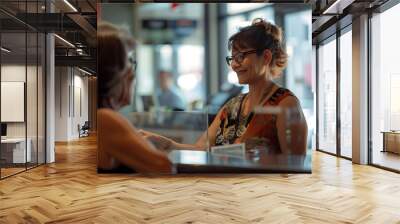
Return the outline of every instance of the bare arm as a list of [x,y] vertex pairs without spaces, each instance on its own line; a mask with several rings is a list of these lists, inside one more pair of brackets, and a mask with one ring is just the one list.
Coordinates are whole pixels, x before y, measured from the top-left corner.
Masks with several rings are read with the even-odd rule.
[[220,119],[224,107],[223,106],[217,114],[210,126],[208,128],[207,132],[205,132],[203,133],[201,137],[197,140],[196,145],[206,147],[205,143],[207,142],[207,133],[208,133],[208,142],[209,146],[213,146],[215,145],[216,135],[221,122]]
[[135,169],[140,172],[153,173],[169,173],[172,169],[172,165],[165,153],[157,150],[143,138],[129,122],[120,115],[110,110],[103,110],[98,113],[98,128],[99,130],[98,141],[104,151],[125,165]]
[[208,128],[208,130],[204,132],[194,144],[185,144],[176,142],[171,139],[157,134],[142,130],[139,131],[145,138],[154,144],[157,148],[162,149],[177,149],[200,150],[207,150],[207,133],[208,135],[208,142],[211,147],[215,144],[216,134],[220,124],[220,117],[222,112],[222,108],[216,116],[211,124]]
[[279,105],[281,109],[281,113],[277,116],[277,129],[280,146],[283,153],[292,154],[305,154],[307,146],[307,124],[305,119],[300,105],[298,101],[295,97],[290,96],[281,101]]

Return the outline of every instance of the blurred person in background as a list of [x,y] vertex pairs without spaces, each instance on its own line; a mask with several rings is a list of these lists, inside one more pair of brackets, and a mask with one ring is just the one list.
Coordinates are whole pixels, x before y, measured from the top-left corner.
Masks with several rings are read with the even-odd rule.
[[186,102],[185,98],[182,93],[174,83],[172,75],[170,72],[161,70],[159,73],[159,77],[158,75],[160,86],[160,90],[157,91],[157,95],[159,103],[160,106],[163,107],[168,110],[179,111],[184,111],[186,108]]
[[98,133],[97,137],[98,145],[98,155],[97,160],[98,172],[122,172],[134,170],[139,172],[148,173],[169,173],[173,172],[173,166],[165,153],[156,149],[153,145],[146,141],[129,121],[118,112],[123,107],[129,104],[132,97],[132,83],[135,78],[136,61],[128,56],[128,52],[134,48],[134,40],[124,31],[108,23],[100,23],[98,27],[97,39],[98,43],[98,101],[99,108],[97,112],[98,126]]

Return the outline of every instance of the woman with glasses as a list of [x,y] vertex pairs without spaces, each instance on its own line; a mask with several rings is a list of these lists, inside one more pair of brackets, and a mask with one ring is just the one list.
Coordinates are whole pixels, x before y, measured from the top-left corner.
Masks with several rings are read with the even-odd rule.
[[[240,29],[237,33],[230,37],[228,47],[233,55],[226,57],[227,64],[236,72],[240,84],[245,84],[249,86],[249,93],[241,94],[228,101],[221,109],[208,129],[208,141],[211,146],[241,143],[245,143],[247,149],[266,149],[271,153],[302,154],[306,152],[307,126],[300,104],[296,96],[289,90],[278,86],[273,80],[280,76],[287,63],[288,57],[282,43],[282,32],[280,28],[262,19],[254,19],[251,25]],[[191,148],[190,146],[177,143],[165,137],[143,131],[143,135],[159,146],[177,149]],[[204,149],[207,139],[206,132],[195,144],[195,148]]]
[[98,101],[99,108],[97,112],[98,126],[97,138],[98,142],[98,172],[122,172],[135,170],[139,172],[152,173],[168,173],[172,172],[172,165],[165,153],[158,150],[152,145],[148,143],[130,123],[127,119],[120,115],[117,111],[122,107],[130,104],[132,90],[132,86],[135,76],[136,61],[132,60],[128,55],[129,50],[133,49],[134,41],[123,31],[110,24],[103,23],[98,25],[98,33],[97,37],[98,45]]

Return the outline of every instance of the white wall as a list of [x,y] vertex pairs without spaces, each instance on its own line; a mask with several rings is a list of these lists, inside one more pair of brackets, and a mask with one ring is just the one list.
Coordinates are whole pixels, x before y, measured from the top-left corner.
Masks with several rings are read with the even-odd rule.
[[88,119],[88,78],[82,76],[83,74],[77,69],[69,67],[56,67],[56,80],[55,87],[56,85],[55,98],[55,123],[56,127],[55,136],[55,141],[67,141],[79,138],[78,128],[78,124],[83,125]]
[[56,67],[55,70],[55,141],[68,141],[68,124],[69,110],[68,112],[69,104],[69,96],[68,96],[70,79],[69,74],[69,69],[66,67]]
[[84,121],[88,121],[88,78],[86,77],[82,77],[81,74],[83,73],[77,73],[80,75],[76,75],[76,72],[80,72],[77,70],[75,70],[74,81],[73,86],[74,84],[74,93],[73,91],[74,97],[73,95],[74,101],[74,106],[72,116],[73,117],[72,122],[72,130],[71,135],[72,133],[73,138],[77,138],[79,135],[77,127],[79,123],[81,126],[86,122]]
[[[36,74],[36,67],[32,66],[25,67],[25,65],[1,65],[1,81],[10,82],[16,81],[21,82],[26,82],[25,78],[26,74],[26,68],[28,75],[27,73],[28,78]],[[7,122],[7,137],[25,137],[25,122]],[[27,88],[27,98],[28,96],[27,103],[36,102],[36,88]],[[36,114],[28,113],[27,122],[36,121]],[[29,82],[30,85],[36,85],[36,81],[33,83],[30,82],[34,81],[30,79]],[[36,108],[37,103],[29,105]],[[7,108],[1,108],[1,110],[7,110]],[[28,128],[34,126],[32,125],[28,125]],[[33,117],[30,115],[34,115]],[[36,125],[35,128],[36,130]],[[29,129],[28,132],[29,134]]]

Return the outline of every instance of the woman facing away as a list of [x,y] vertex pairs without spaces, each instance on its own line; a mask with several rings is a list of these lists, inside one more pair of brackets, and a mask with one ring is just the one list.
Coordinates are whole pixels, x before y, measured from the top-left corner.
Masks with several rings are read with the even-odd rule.
[[[307,125],[298,99],[291,91],[276,84],[273,80],[280,76],[287,63],[288,57],[282,45],[282,33],[281,28],[257,17],[249,26],[240,29],[237,33],[230,37],[228,47],[233,55],[226,57],[227,63],[237,75],[240,84],[245,84],[249,86],[249,92],[245,94],[240,94],[226,103],[218,113],[208,129],[208,142],[211,146],[241,143],[246,143],[246,149],[261,148],[266,148],[269,152],[291,154],[305,154],[307,143]],[[206,149],[207,136],[205,132],[194,145],[181,144],[165,137],[148,132],[142,131],[142,134],[160,148],[169,149],[184,149],[189,148]],[[255,108],[262,113],[254,113]]]
[[98,172],[117,171],[125,171],[125,167],[131,168],[139,172],[150,173],[168,173],[172,172],[172,165],[167,156],[164,152],[157,150],[154,146],[147,142],[129,121],[117,112],[123,106],[130,104],[132,86],[135,76],[136,61],[130,60],[127,53],[133,48],[134,42],[126,33],[110,24],[102,23],[98,25],[98,33],[97,37],[98,45],[98,99],[99,108],[97,112],[98,130],[97,138],[98,144],[98,156],[97,160]]

